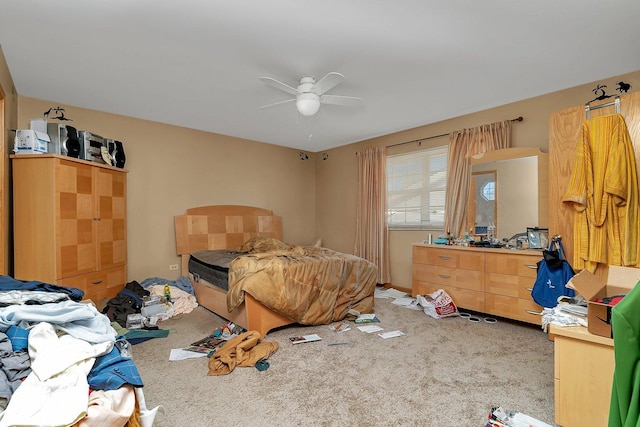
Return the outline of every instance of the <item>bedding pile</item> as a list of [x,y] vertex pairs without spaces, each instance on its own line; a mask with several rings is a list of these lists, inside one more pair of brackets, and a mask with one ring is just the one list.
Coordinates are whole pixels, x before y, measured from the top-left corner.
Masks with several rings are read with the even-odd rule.
[[128,351],[128,342],[117,336],[109,318],[100,312],[91,304],[80,302],[83,295],[82,290],[37,282],[23,282],[7,276],[0,276],[0,426],[34,426],[38,425],[61,426],[124,426],[136,412],[136,400],[141,401],[143,383]]
[[376,265],[362,258],[320,247],[288,245],[276,239],[268,238],[253,238],[237,250],[245,254],[234,259],[230,264],[227,299],[227,304],[230,312],[244,302],[244,292],[248,293],[268,308],[301,324],[312,325],[326,324],[344,319],[352,309],[359,313],[373,313],[377,270]]

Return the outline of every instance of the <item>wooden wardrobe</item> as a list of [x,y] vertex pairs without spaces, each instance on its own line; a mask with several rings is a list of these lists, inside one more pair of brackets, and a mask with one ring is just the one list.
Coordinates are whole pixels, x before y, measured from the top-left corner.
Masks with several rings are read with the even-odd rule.
[[[573,218],[574,212],[571,206],[562,202],[573,167],[575,156],[575,150],[578,140],[582,123],[586,120],[585,105],[580,105],[552,113],[550,117],[549,132],[549,226],[551,235],[561,235],[569,262],[573,261]],[[640,92],[620,95],[620,113],[625,120],[635,151],[637,168],[640,173]],[[590,117],[612,114],[616,113],[615,105],[592,109],[598,106],[614,101],[612,97],[590,105]],[[595,275],[602,279],[606,278],[607,268],[598,268]]]
[[85,293],[84,298],[97,303],[114,296],[127,284],[126,170],[92,162],[54,154],[12,156],[13,175],[14,229],[14,262],[15,278],[22,280],[34,280],[82,289]]

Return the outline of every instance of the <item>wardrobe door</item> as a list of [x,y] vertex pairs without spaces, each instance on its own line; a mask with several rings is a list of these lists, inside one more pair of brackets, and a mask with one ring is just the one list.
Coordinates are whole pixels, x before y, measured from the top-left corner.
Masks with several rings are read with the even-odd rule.
[[97,249],[95,236],[96,218],[94,211],[94,168],[90,165],[64,160],[52,159],[56,164],[56,187],[57,209],[59,220],[56,237],[58,266],[57,273],[57,279],[95,271],[97,266],[96,253]]
[[100,270],[125,265],[127,260],[126,229],[126,174],[118,171],[96,168],[96,181],[95,194],[97,227],[98,263],[97,269]]
[[[586,119],[584,104],[555,112],[550,115],[549,132],[549,226],[551,235],[561,234],[568,260],[573,262],[574,247],[573,240],[573,217],[574,211],[571,206],[562,202],[574,164],[575,152],[582,124]],[[640,166],[640,92],[620,96],[620,113],[625,120],[634,147],[636,158],[636,167]],[[615,113],[615,106],[610,106],[590,111],[590,117],[606,115]],[[606,99],[601,103],[607,103],[612,99]],[[601,274],[606,273],[606,269],[602,269]],[[592,108],[598,104],[591,104]]]

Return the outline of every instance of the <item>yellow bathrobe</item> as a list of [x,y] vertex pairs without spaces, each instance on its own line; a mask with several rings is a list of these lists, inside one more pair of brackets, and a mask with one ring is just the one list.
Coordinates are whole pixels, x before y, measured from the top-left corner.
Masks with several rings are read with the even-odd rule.
[[591,118],[583,123],[576,151],[575,162],[563,202],[572,204],[575,209],[574,224],[574,252],[573,267],[577,270],[585,268],[594,273],[599,264],[635,266],[638,260],[638,189],[634,151],[624,119],[619,113]]

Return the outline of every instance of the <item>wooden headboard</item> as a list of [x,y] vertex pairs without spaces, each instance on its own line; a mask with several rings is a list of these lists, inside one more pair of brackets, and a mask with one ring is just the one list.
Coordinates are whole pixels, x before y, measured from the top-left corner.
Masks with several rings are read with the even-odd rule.
[[187,209],[184,215],[174,216],[177,254],[183,256],[199,250],[235,248],[239,247],[246,241],[253,237],[271,237],[282,240],[282,220],[280,216],[275,216],[271,210],[255,207],[235,205],[217,205]]

